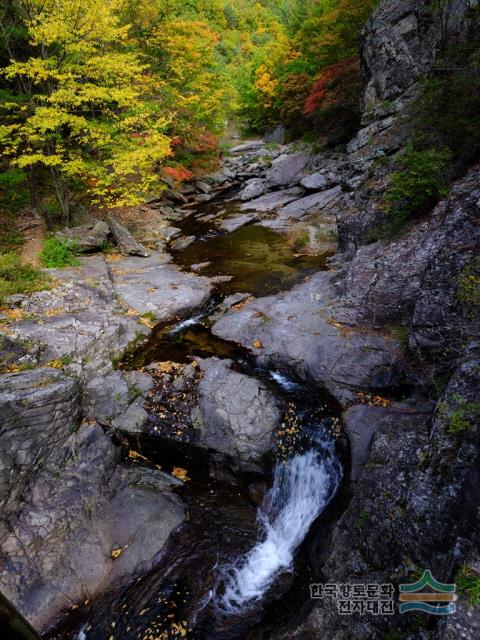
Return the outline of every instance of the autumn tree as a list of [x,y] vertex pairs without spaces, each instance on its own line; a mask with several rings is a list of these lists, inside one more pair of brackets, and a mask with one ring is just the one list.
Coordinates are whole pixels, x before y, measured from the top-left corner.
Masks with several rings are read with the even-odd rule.
[[65,225],[69,222],[72,184],[81,183],[93,200],[108,205],[138,201],[159,183],[157,164],[170,154],[169,138],[164,133],[166,123],[159,107],[145,98],[152,91],[152,79],[137,53],[129,48],[129,28],[119,23],[117,15],[121,0],[84,0],[80,3],[75,0],[15,0],[14,7],[27,34],[28,44],[27,53],[13,54],[2,72],[4,78],[16,95],[16,99],[3,106],[9,117],[4,117],[0,126],[0,142],[3,156],[10,158],[13,165],[25,171],[42,171],[49,176],[57,197]]

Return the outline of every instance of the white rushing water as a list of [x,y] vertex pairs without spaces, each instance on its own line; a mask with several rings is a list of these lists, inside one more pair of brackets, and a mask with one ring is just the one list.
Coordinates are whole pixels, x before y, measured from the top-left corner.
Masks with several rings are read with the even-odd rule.
[[290,460],[285,464],[279,463],[276,469],[273,487],[269,492],[259,513],[259,522],[263,531],[262,539],[243,557],[226,571],[225,592],[218,603],[219,608],[228,614],[238,613],[262,597],[272,585],[279,572],[291,568],[295,552],[305,538],[312,524],[325,508],[333,497],[340,482],[342,473],[340,464],[335,458],[328,455],[323,459],[317,450],[311,450]]
[[205,313],[185,320],[180,322],[173,327],[168,333],[168,335],[174,335],[179,333],[184,330],[184,329],[197,324],[205,317]]
[[268,372],[272,379],[284,389],[290,392],[294,391],[302,386],[297,383],[292,381],[284,375],[277,371],[272,370]]

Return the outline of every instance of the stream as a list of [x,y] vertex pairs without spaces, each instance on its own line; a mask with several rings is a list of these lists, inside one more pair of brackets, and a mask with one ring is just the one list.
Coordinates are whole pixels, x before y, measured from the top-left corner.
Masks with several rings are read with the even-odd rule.
[[[178,224],[184,234],[198,238],[187,248],[174,253],[175,263],[186,269],[202,264],[201,275],[234,277],[220,284],[204,309],[193,311],[189,317],[158,326],[145,344],[124,358],[123,369],[137,369],[158,361],[186,363],[197,357],[230,358],[238,371],[261,380],[279,398],[285,410],[286,424],[295,424],[295,434],[279,447],[280,438],[263,474],[245,474],[229,482],[212,478],[208,453],[197,448],[194,442],[179,443],[148,436],[133,436],[122,442],[125,453],[133,447],[147,463],[171,472],[175,466],[188,469],[190,481],[176,490],[188,506],[188,518],[172,535],[156,568],[136,581],[70,614],[61,626],[46,636],[52,640],[165,640],[188,637],[197,640],[217,640],[267,638],[274,627],[289,623],[309,598],[309,585],[319,574],[312,551],[326,542],[333,501],[344,479],[348,456],[340,425],[338,407],[323,389],[296,379],[290,372],[260,368],[251,355],[236,345],[215,337],[210,330],[210,317],[227,296],[239,293],[262,296],[288,289],[318,270],[325,269],[327,256],[296,255],[283,236],[259,226],[249,225],[228,234],[219,231],[215,221],[239,214],[239,204],[221,202],[204,207]],[[146,463],[127,459],[128,464]]]

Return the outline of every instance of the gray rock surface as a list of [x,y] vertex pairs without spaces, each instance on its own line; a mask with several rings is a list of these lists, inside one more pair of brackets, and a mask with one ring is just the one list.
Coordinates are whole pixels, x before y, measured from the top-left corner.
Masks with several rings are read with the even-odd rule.
[[125,467],[119,463],[119,452],[98,425],[85,426],[62,441],[58,436],[51,439],[51,453],[36,472],[30,475],[28,486],[15,504],[15,509],[7,518],[2,514],[0,533],[1,555],[0,584],[3,592],[39,630],[43,630],[65,610],[94,597],[124,580],[130,580],[149,570],[158,559],[171,532],[183,519],[184,510],[180,501],[168,488],[174,481],[159,472],[139,467]]
[[239,192],[238,196],[240,200],[245,201],[251,200],[259,197],[265,194],[267,190],[267,185],[265,180],[255,178],[248,181],[247,182],[245,187]]
[[372,331],[355,331],[336,322],[331,314],[330,308],[335,299],[331,287],[331,273],[321,272],[291,290],[274,296],[258,299],[250,302],[240,310],[229,312],[213,325],[213,333],[221,338],[239,343],[253,352],[262,364],[278,365],[293,369],[302,377],[312,379],[324,385],[342,402],[352,398],[352,390],[390,387],[402,379],[401,367],[402,353],[398,340]]
[[212,290],[212,285],[208,278],[180,271],[178,267],[165,263],[162,254],[153,253],[150,259],[129,258],[111,267],[110,271],[115,292],[120,299],[130,308],[141,314],[151,312],[159,322],[175,318],[176,316],[203,305],[208,299]]
[[261,197],[242,204],[241,206],[242,210],[251,210],[264,213],[274,211],[286,204],[299,198],[304,193],[303,189],[297,187],[293,188],[269,193]]
[[56,233],[54,237],[73,243],[78,250],[85,252],[95,251],[100,250],[102,246],[107,240],[110,230],[109,226],[104,222],[99,220],[95,220],[90,223],[77,227],[69,229],[64,229]]
[[303,176],[302,172],[306,168],[310,161],[310,157],[304,152],[282,155],[273,160],[271,168],[267,171],[266,178],[268,183],[274,187],[283,187],[292,184],[298,184]]
[[263,467],[262,458],[271,448],[273,441],[273,435],[280,423],[281,414],[278,400],[260,381],[232,370],[231,361],[214,359],[200,361],[201,370],[205,373],[198,386],[198,409],[195,413],[195,426],[199,431],[198,445],[227,457],[236,468],[252,471],[261,471]]
[[341,194],[341,187],[338,186],[331,189],[310,195],[290,203],[280,209],[276,217],[269,219],[263,220],[259,223],[260,225],[280,231],[286,231],[295,223],[307,216],[318,213],[337,200]]

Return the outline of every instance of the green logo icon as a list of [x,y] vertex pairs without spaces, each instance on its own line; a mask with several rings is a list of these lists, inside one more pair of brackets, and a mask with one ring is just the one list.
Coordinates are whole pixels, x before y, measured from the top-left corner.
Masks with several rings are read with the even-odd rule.
[[400,613],[405,613],[415,611],[423,612],[438,616],[452,615],[456,610],[455,602],[457,601],[456,588],[456,584],[446,584],[438,582],[433,576],[430,570],[426,570],[421,579],[412,584],[404,584],[400,585]]

